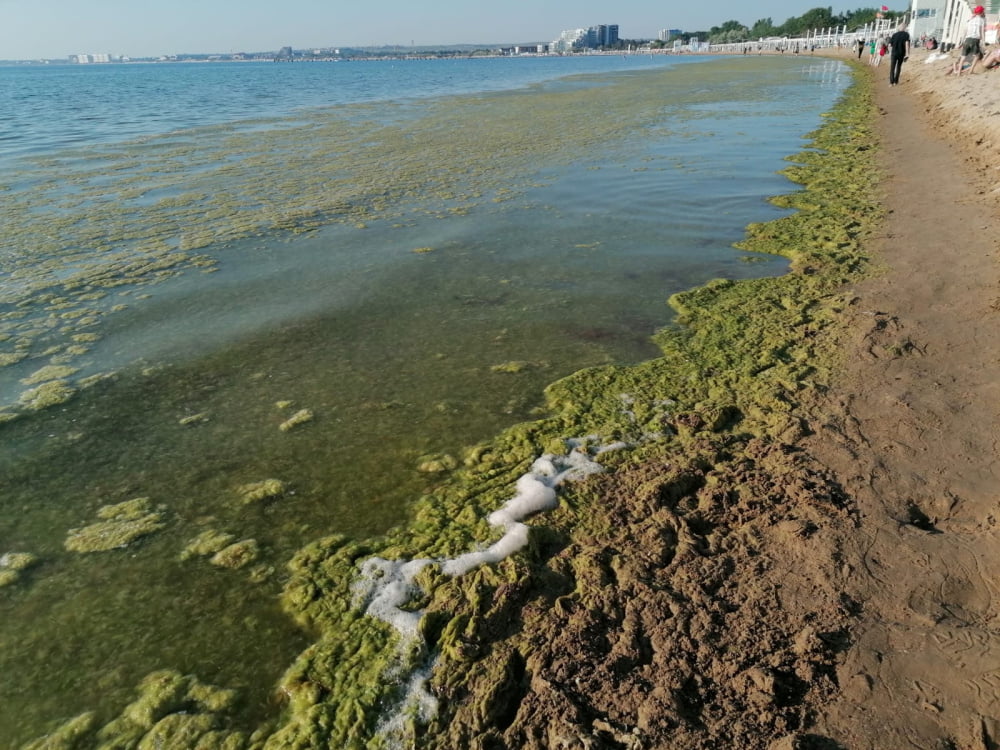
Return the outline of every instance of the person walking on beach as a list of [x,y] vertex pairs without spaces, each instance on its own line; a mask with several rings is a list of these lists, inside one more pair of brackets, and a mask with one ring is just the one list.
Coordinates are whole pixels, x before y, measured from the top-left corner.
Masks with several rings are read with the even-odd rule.
[[910,47],[910,36],[905,29],[905,24],[901,23],[894,34],[889,38],[890,58],[890,85],[894,86],[898,85],[902,64],[909,57]]
[[857,48],[857,55],[859,60],[861,59],[866,45],[864,39],[858,39],[856,44]]
[[972,74],[979,60],[982,56],[981,44],[985,31],[985,12],[983,6],[978,5],[974,8],[972,18],[968,21],[966,31],[966,38],[963,44],[961,55],[956,62],[952,72],[959,77],[962,73],[965,63],[970,62],[969,74]]

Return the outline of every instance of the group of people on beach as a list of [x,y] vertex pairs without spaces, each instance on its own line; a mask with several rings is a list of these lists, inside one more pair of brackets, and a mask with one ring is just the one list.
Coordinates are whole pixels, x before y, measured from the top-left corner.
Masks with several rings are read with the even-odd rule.
[[890,58],[890,85],[898,85],[903,61],[908,58],[910,51],[910,36],[905,28],[905,24],[900,24],[896,31],[888,38],[881,36],[867,42],[863,39],[857,39],[857,53],[860,60],[867,45],[869,52],[869,64],[873,66],[879,66],[882,58],[888,54]]
[[[905,24],[901,23],[893,34],[889,38],[879,37],[866,43],[869,50],[869,65],[879,66],[882,57],[889,53],[890,61],[890,85],[898,85],[902,64],[909,57],[911,41],[910,34],[906,31]],[[857,39],[857,45],[858,59],[862,58],[866,45],[865,39]]]
[[[960,76],[964,72],[973,73],[981,60],[986,70],[991,70],[1000,67],[1000,44],[988,55],[984,55],[982,47],[985,36],[986,24],[984,7],[978,4],[973,10],[973,14],[966,27],[966,38],[962,45],[960,54],[956,61],[948,67],[946,73]],[[911,38],[902,22],[889,38],[881,37],[866,42],[863,38],[857,40],[857,54],[860,61],[867,47],[869,54],[869,65],[879,66],[882,57],[888,54],[890,58],[890,85],[898,85],[902,63],[908,59],[910,52]]]

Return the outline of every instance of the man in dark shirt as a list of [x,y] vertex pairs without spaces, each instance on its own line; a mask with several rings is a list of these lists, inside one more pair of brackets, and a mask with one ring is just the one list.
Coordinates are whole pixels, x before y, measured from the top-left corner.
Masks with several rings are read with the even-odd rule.
[[890,53],[891,57],[890,64],[890,85],[898,85],[902,64],[908,57],[910,49],[910,36],[905,29],[905,24],[900,24],[896,32],[890,37],[889,41]]

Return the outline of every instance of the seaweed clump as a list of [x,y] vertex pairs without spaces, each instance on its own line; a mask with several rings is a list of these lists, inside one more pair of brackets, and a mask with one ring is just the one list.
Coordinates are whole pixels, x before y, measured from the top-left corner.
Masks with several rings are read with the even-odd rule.
[[201,532],[195,539],[190,541],[180,554],[180,559],[185,560],[195,557],[203,557],[213,555],[232,544],[235,538],[232,534],[211,529]]
[[82,714],[65,723],[53,732],[23,746],[22,750],[77,750],[87,747],[118,748],[198,748],[202,750],[239,750],[250,747],[260,747],[260,733],[251,735],[231,729],[229,715],[235,707],[238,696],[235,691],[203,683],[191,676],[168,669],[147,674],[138,687],[138,697],[124,709],[118,718],[99,729],[93,713]]
[[276,499],[281,497],[287,492],[287,487],[285,483],[280,480],[272,478],[258,482],[241,485],[237,490],[243,504],[247,505],[257,502]]
[[0,556],[0,588],[17,582],[20,578],[22,572],[33,565],[37,562],[36,556],[30,553],[6,553]]
[[258,559],[260,552],[258,543],[253,538],[230,544],[217,552],[210,558],[210,562],[214,565],[235,570],[242,568]]
[[287,432],[302,424],[313,420],[314,414],[310,409],[301,409],[279,425],[279,429],[283,432]]
[[46,382],[22,393],[19,399],[19,405],[33,411],[38,411],[67,402],[76,394],[77,390],[65,380],[60,379]]
[[107,551],[126,547],[136,540],[149,535],[164,527],[163,513],[158,510],[153,510],[149,498],[141,497],[117,504],[104,506],[99,509],[97,514],[101,521],[78,529],[71,529],[64,545],[67,550],[82,553]]

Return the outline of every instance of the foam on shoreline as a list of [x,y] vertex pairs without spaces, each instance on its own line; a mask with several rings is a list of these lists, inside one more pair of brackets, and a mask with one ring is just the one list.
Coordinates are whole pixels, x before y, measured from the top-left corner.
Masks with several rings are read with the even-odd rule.
[[592,456],[627,447],[622,441],[594,447],[594,436],[582,439],[568,439],[569,454],[564,455],[544,454],[533,463],[530,470],[517,478],[515,495],[486,518],[490,526],[504,532],[501,538],[489,546],[446,559],[418,559],[406,561],[394,561],[375,556],[364,560],[359,566],[359,576],[352,585],[356,606],[367,614],[393,626],[402,638],[404,650],[418,636],[421,611],[406,608],[424,593],[416,582],[417,576],[429,565],[439,565],[443,574],[452,577],[461,576],[482,565],[499,563],[528,545],[530,528],[523,520],[534,514],[552,509],[558,504],[557,490],[564,482],[581,480],[604,469],[594,460]]

